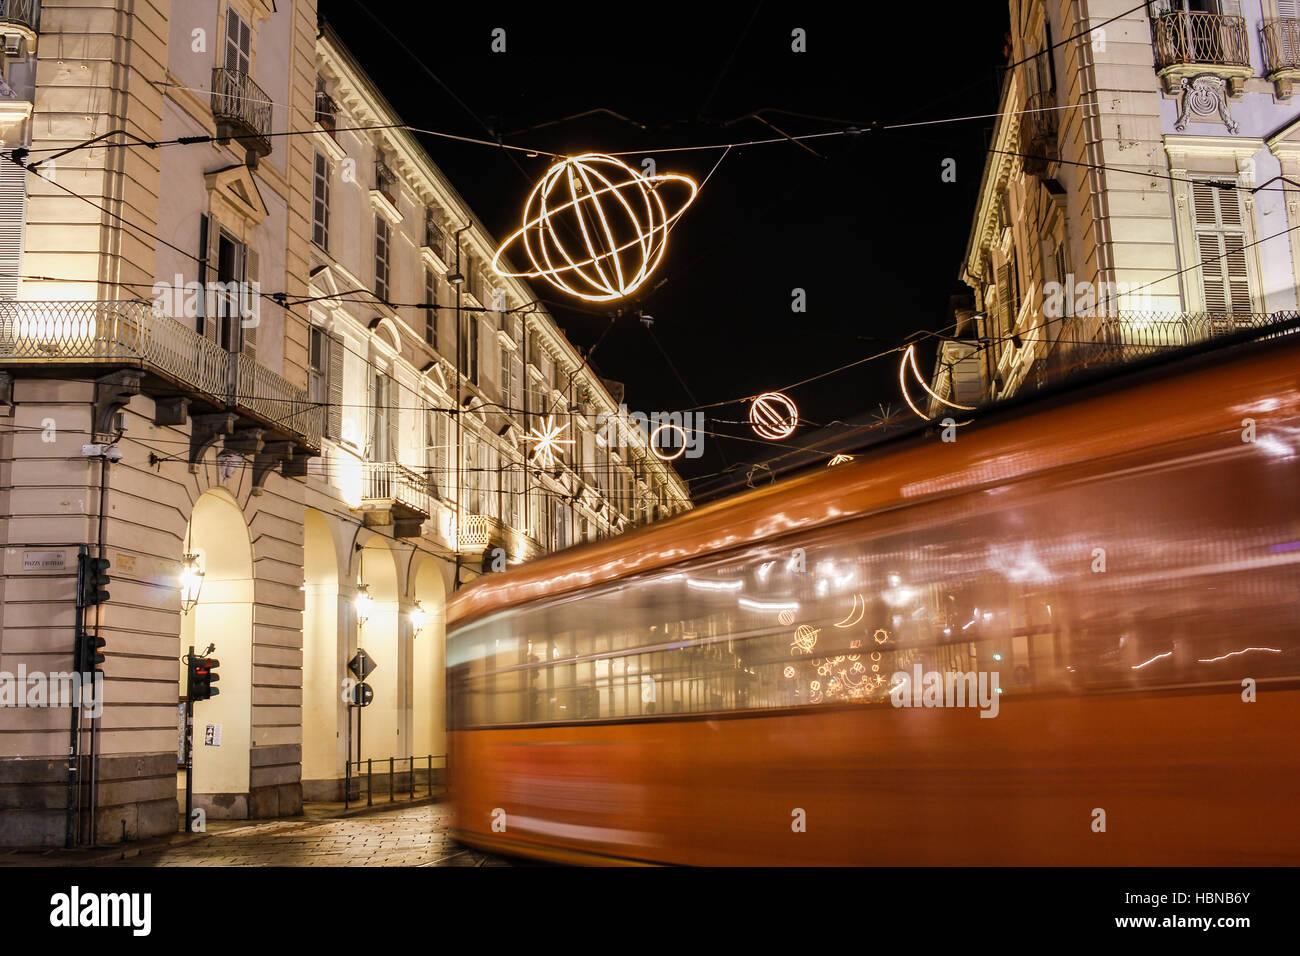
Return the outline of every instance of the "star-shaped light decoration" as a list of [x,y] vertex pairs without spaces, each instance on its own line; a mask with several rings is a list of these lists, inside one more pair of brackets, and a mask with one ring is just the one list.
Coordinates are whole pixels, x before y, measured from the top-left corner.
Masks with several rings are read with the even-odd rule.
[[531,459],[534,465],[547,470],[555,468],[557,463],[556,454],[562,445],[573,445],[575,440],[559,438],[563,431],[569,427],[567,423],[556,427],[553,416],[547,416],[540,427],[535,427],[530,434],[524,436],[524,440],[536,443]]

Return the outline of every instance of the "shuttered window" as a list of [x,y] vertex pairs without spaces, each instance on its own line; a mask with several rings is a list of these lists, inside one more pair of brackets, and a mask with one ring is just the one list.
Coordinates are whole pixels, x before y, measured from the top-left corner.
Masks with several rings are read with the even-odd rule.
[[26,170],[12,161],[0,161],[0,299],[13,300],[18,298],[24,237],[26,184]]
[[240,17],[232,8],[228,8],[226,22],[225,68],[246,74],[250,74],[251,44],[251,30],[249,24]]
[[388,297],[390,280],[390,256],[391,234],[389,224],[383,217],[375,215],[375,294],[381,301],[386,301]]
[[313,242],[322,250],[328,251],[330,173],[327,161],[321,154],[314,154],[313,222]]
[[1245,233],[1240,200],[1236,189],[1224,190],[1203,181],[1193,182],[1194,229],[1196,248],[1202,275],[1206,312],[1213,314],[1249,314],[1252,308],[1245,249]]
[[426,412],[425,440],[426,444],[426,468],[436,494],[444,496],[450,486],[449,467],[448,463],[449,455],[448,418],[446,412],[427,407]]
[[1000,334],[1004,335],[1010,332],[1012,318],[1011,303],[1010,272],[1008,265],[1004,263],[996,268],[996,282],[997,304]]

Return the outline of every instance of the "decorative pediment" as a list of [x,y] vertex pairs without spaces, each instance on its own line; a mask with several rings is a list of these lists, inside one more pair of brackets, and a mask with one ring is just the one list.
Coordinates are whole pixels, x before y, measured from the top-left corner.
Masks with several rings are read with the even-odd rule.
[[269,214],[252,175],[247,165],[239,164],[205,174],[205,183],[210,195],[210,208],[222,222],[229,223],[241,218],[249,227],[259,225]]

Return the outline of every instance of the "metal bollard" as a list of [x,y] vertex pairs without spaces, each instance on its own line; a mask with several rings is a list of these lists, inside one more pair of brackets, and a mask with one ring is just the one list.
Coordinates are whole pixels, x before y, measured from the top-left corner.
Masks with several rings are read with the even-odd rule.
[[391,755],[389,759],[390,764],[389,773],[390,803],[395,799],[394,763],[394,759]]
[[367,758],[367,806],[373,806],[373,777],[372,758]]
[[415,791],[414,782],[414,759],[412,755],[408,760],[409,777],[408,781],[409,789],[409,799],[413,800]]

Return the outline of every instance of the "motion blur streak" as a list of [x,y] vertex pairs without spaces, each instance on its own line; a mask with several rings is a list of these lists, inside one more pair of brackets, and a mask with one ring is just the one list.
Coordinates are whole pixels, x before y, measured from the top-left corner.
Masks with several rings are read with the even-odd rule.
[[[485,579],[460,594],[449,609],[450,787],[459,839],[491,849],[571,861],[712,864],[1284,864],[1300,860],[1300,820],[1291,806],[1300,778],[1300,505],[1298,459],[1261,440],[1300,428],[1300,335],[1289,336],[1145,369],[999,412],[981,412],[953,444],[928,431],[874,447],[849,462],[725,500],[631,534],[567,551]],[[995,720],[972,707],[891,707],[888,675],[916,670],[997,677],[1002,696]],[[777,603],[798,609],[787,626],[770,612]],[[832,586],[852,571],[853,593]],[[1097,809],[1105,810],[1105,832],[1092,828]],[[1246,416],[1260,441],[1243,440]]]

